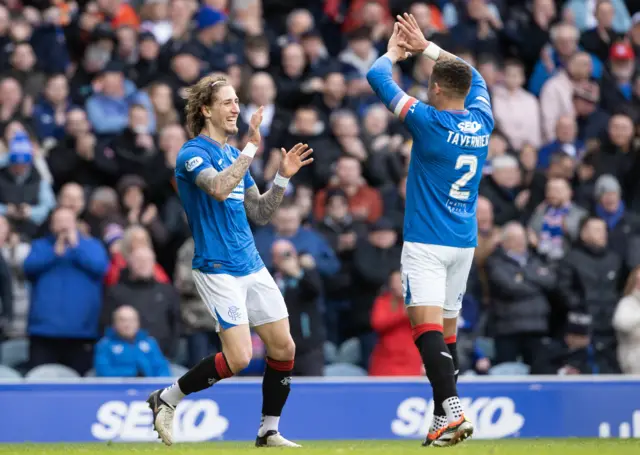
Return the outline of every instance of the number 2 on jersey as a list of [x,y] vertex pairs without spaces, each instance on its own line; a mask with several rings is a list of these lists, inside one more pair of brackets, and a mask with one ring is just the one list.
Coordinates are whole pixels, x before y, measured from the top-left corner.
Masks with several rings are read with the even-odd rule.
[[457,158],[455,169],[458,170],[468,165],[469,169],[464,175],[451,185],[449,196],[458,200],[467,200],[470,195],[470,191],[462,191],[461,188],[463,187],[473,178],[477,171],[477,157],[472,155],[461,155]]

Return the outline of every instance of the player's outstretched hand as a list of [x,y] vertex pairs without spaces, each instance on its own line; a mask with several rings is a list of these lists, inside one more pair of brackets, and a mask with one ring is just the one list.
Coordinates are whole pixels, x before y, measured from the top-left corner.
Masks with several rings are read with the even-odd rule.
[[307,144],[298,143],[288,152],[283,148],[281,148],[281,159],[278,173],[283,177],[289,178],[296,174],[301,167],[311,164],[313,162],[313,158],[309,158],[313,151],[313,149],[309,149]]
[[249,127],[248,136],[248,141],[259,147],[261,138],[259,127],[260,127],[263,117],[264,106],[260,106],[256,112],[251,116]]
[[411,14],[404,13],[405,16],[397,15],[398,25],[400,32],[400,36],[398,41],[398,45],[407,51],[415,55],[422,53],[430,43],[424,36],[414,16]]

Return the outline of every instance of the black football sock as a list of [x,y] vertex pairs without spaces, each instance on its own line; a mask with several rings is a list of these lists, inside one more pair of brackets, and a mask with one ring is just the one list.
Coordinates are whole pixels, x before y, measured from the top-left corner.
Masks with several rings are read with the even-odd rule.
[[267,357],[266,362],[267,363],[262,385],[263,397],[262,418],[258,434],[259,438],[271,430],[278,431],[279,420],[284,406],[290,392],[291,376],[294,364],[294,360],[284,361],[280,361]]
[[445,338],[444,340],[447,346],[449,353],[451,354],[454,366],[455,377],[456,383],[459,376],[459,364],[457,350],[457,335],[453,335]]
[[218,353],[214,355],[210,355],[204,358],[186,373],[178,380],[178,384],[182,392],[186,395],[206,389],[215,383],[225,378],[234,376],[223,353]]
[[434,416],[444,416],[446,413],[443,407],[444,402],[451,397],[457,397],[457,392],[453,360],[445,342],[442,331],[442,326],[438,324],[421,324],[413,328],[414,341],[420,352],[425,368],[427,376],[432,386],[434,401]]

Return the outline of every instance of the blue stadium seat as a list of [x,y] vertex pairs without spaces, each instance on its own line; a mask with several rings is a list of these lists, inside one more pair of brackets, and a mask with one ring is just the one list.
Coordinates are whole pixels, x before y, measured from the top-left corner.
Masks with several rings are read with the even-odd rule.
[[80,376],[76,371],[64,365],[56,364],[45,364],[36,367],[29,371],[25,376],[28,379],[56,379],[75,378],[79,378]]
[[181,365],[175,364],[170,364],[170,368],[172,376],[175,377],[179,377],[185,374],[188,370],[187,368]]
[[9,381],[18,380],[22,379],[22,378],[21,374],[17,371],[9,367],[4,365],[0,365],[0,380],[5,381]]
[[336,362],[337,358],[337,349],[336,345],[332,342],[328,341],[325,341],[323,348],[324,350],[325,364],[331,364]]
[[0,344],[0,363],[13,367],[28,361],[29,353],[29,340],[25,338],[23,339],[13,339],[5,341]]
[[494,366],[489,370],[488,374],[498,376],[516,376],[529,375],[530,371],[530,367],[524,363],[516,362],[506,362]]
[[337,357],[335,361],[337,363],[348,363],[356,365],[361,363],[362,358],[361,345],[359,338],[351,338],[342,343],[338,349]]
[[367,371],[362,368],[352,364],[348,363],[333,363],[335,364],[328,365],[324,367],[324,375],[327,376],[355,377],[367,376]]

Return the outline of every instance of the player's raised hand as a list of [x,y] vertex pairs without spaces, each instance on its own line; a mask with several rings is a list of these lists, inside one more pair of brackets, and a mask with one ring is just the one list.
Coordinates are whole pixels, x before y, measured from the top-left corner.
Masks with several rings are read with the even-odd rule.
[[311,164],[313,162],[313,158],[309,158],[314,149],[309,149],[307,144],[298,143],[288,152],[283,148],[281,148],[281,154],[282,154],[278,172],[282,177],[289,178],[296,174],[301,167]]
[[252,115],[249,124],[248,141],[259,147],[261,138],[260,131],[260,127],[263,117],[264,106],[260,106],[256,112]]
[[400,37],[398,43],[399,46],[415,55],[423,52],[427,48],[430,43],[424,36],[414,16],[411,14],[404,13],[405,16],[397,15],[397,24],[400,30]]
[[404,48],[399,45],[400,39],[400,30],[397,23],[394,26],[393,32],[390,38],[388,43],[387,50],[388,54],[392,54],[395,55],[397,61],[401,61],[407,59],[411,54]]

